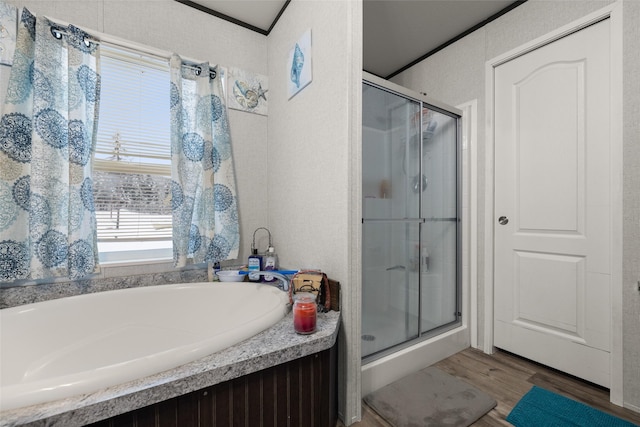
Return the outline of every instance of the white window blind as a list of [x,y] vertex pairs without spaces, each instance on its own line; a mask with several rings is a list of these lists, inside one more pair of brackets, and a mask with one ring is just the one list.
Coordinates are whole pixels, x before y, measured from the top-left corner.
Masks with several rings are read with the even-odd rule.
[[101,55],[101,94],[96,151],[94,165],[94,191],[100,252],[124,251],[143,247],[147,249],[171,248],[172,225],[171,220],[171,190],[169,70],[167,61],[103,44]]

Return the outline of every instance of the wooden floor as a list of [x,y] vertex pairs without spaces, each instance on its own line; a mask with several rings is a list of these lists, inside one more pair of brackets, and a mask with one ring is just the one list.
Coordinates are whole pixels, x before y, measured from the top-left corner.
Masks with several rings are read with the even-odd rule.
[[[469,348],[436,364],[440,369],[469,383],[491,395],[498,402],[495,408],[472,425],[477,427],[492,426],[512,426],[504,420],[520,398],[536,385],[578,401],[626,420],[640,425],[640,414],[609,403],[609,390],[602,388],[508,353],[500,351],[492,355],[488,355],[478,350]],[[392,427],[363,402],[362,421],[352,425],[358,427]],[[345,427],[339,421],[336,427]]]

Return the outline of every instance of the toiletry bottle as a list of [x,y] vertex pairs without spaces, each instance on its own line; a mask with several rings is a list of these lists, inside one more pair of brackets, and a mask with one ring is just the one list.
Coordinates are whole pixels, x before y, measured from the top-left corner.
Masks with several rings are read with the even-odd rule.
[[217,274],[221,269],[220,262],[215,262],[213,266],[213,280],[215,281],[219,281],[219,278]]
[[[278,270],[278,260],[277,255],[273,246],[270,246],[265,256],[264,261],[264,270],[269,271]],[[265,282],[273,282],[276,278],[272,275],[265,274],[264,279]]]
[[261,271],[263,264],[263,256],[258,254],[257,248],[252,249],[252,254],[248,258],[249,281],[256,282],[260,282],[260,275],[250,273],[253,271]]

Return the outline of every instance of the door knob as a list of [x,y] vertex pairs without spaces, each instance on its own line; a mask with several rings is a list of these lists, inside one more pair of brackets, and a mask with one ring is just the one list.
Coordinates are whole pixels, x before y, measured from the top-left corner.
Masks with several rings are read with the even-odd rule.
[[505,216],[500,216],[498,219],[499,224],[502,225],[506,225],[509,221],[509,219]]

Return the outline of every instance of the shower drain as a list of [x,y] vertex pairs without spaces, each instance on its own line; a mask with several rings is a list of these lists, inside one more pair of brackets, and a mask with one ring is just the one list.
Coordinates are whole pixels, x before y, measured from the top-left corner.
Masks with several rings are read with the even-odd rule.
[[375,336],[373,335],[365,334],[361,336],[361,337],[363,341],[373,341],[375,340]]

